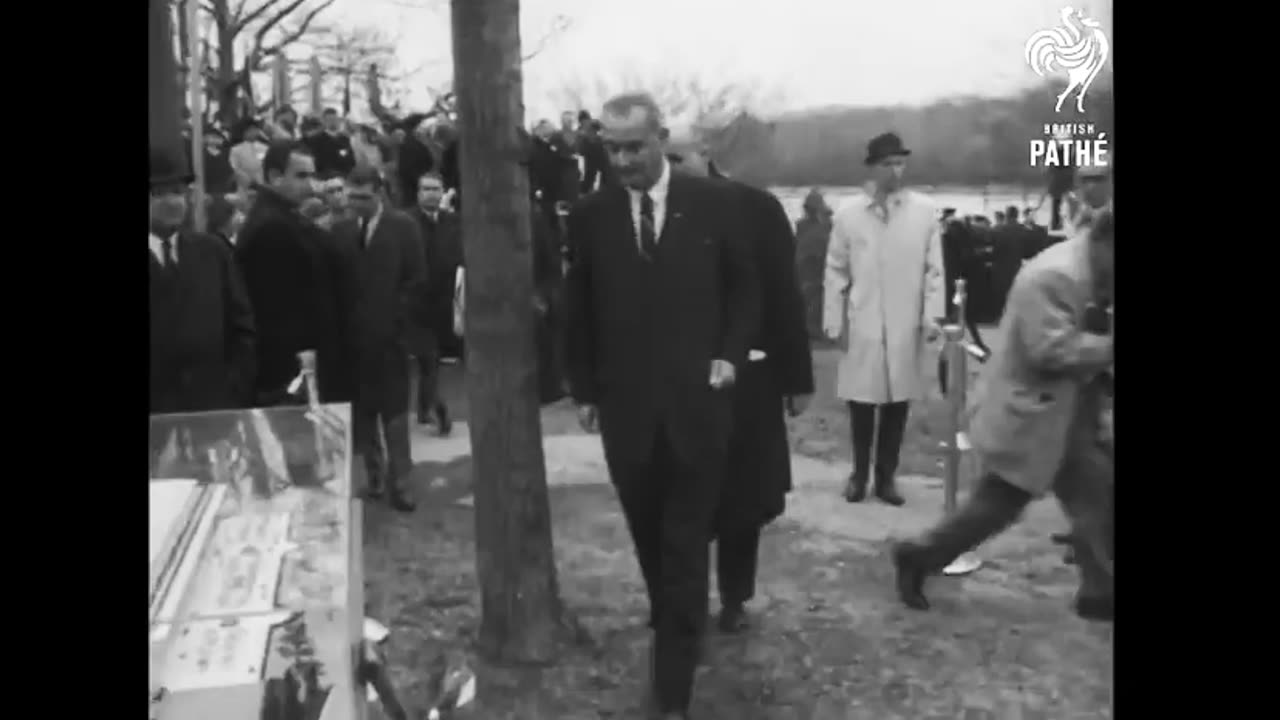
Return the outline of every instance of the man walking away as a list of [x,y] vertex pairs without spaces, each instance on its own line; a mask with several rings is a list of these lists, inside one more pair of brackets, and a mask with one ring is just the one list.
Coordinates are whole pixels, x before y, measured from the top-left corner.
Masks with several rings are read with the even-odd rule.
[[835,216],[827,257],[824,290],[823,332],[833,341],[845,339],[846,350],[838,369],[836,395],[849,403],[855,466],[844,491],[847,502],[859,502],[865,499],[871,469],[872,437],[876,437],[874,490],[877,497],[893,507],[905,504],[894,481],[908,416],[909,401],[922,396],[926,346],[938,338],[937,323],[944,315],[942,250],[935,206],[927,197],[901,187],[908,152],[898,135],[888,132],[870,141],[866,163],[873,175],[869,195],[849,201]]
[[355,316],[357,383],[354,436],[357,452],[362,453],[369,479],[368,495],[378,498],[385,487],[392,507],[401,512],[414,512],[415,506],[404,486],[413,470],[408,437],[409,354],[421,351],[421,330],[414,307],[426,283],[426,269],[417,224],[407,215],[384,205],[380,176],[372,169],[357,169],[347,179],[347,198],[354,217],[337,224],[334,234],[357,253],[358,304]]
[[417,422],[426,425],[434,414],[439,435],[448,436],[452,427],[448,408],[439,392],[439,370],[441,351],[447,339],[453,336],[452,305],[456,272],[463,260],[458,217],[440,207],[444,190],[441,176],[429,171],[419,179],[416,205],[410,214],[418,223],[427,279],[422,289],[424,317],[421,321],[426,331],[425,345],[421,354],[417,355],[419,378],[417,401]]
[[722,177],[704,153],[694,152],[679,159],[678,170],[700,176],[710,175],[727,183],[738,194],[758,266],[761,296],[761,323],[735,387],[733,422],[726,474],[715,523],[717,577],[722,608],[717,622],[722,633],[739,633],[749,627],[745,604],[754,596],[761,530],[785,511],[786,495],[792,489],[789,440],[783,411],[795,417],[806,407],[814,385],[810,344],[805,325],[804,307],[795,272],[796,243],[786,211],[773,193]]
[[194,178],[184,172],[163,152],[151,151],[150,234],[150,329],[151,358],[150,413],[196,412],[250,406],[254,368],[255,334],[253,312],[228,246],[211,236],[180,230],[188,211],[187,191]]
[[1031,501],[1052,489],[1071,521],[1082,581],[1074,604],[1078,614],[1089,619],[1111,620],[1114,612],[1113,573],[1110,556],[1111,492],[1115,482],[1112,456],[1099,441],[1105,386],[1095,380],[1114,363],[1113,337],[1108,328],[1087,327],[1087,318],[1104,313],[1111,306],[1114,286],[1114,217],[1110,210],[1101,213],[1091,230],[1049,248],[1027,263],[1017,275],[1000,328],[1003,342],[988,364],[989,375],[969,434],[985,471],[967,501],[952,515],[918,539],[898,544],[893,550],[899,596],[907,606],[922,610],[930,607],[923,591],[926,578],[1014,523]]
[[651,667],[655,700],[664,720],[687,718],[708,604],[708,549],[727,456],[733,409],[730,388],[758,331],[760,307],[758,273],[732,191],[715,181],[672,174],[663,151],[661,114],[650,94],[616,96],[603,107],[604,141],[620,183],[588,196],[575,207],[568,220],[568,240],[574,254],[567,281],[568,359],[572,391],[584,429],[591,431],[599,423],[606,461],[629,527],[650,602],[651,623],[655,630]]

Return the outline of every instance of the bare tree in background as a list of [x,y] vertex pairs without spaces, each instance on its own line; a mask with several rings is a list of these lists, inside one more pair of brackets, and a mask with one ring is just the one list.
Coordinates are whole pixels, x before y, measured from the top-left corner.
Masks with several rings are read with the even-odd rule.
[[317,33],[311,44],[320,61],[326,80],[333,79],[337,85],[337,93],[341,98],[343,116],[349,115],[353,106],[353,96],[364,94],[366,102],[373,100],[366,89],[368,74],[371,68],[376,68],[379,94],[386,92],[389,86],[394,86],[401,78],[394,75],[396,60],[396,40],[377,28],[370,26],[328,29]]
[[480,649],[491,661],[546,663],[554,658],[562,615],[554,558],[541,429],[537,377],[530,191],[523,161],[526,151],[519,134],[523,119],[519,0],[452,0],[454,82],[459,120],[462,185],[467,190],[461,206],[466,269],[466,381],[471,412],[470,434],[474,472],[477,565],[482,607]]
[[620,93],[643,90],[652,94],[669,121],[686,124],[698,129],[713,129],[725,126],[741,113],[756,114],[778,105],[779,91],[766,89],[761,83],[748,80],[715,81],[702,76],[666,73],[646,74],[630,69],[614,75],[569,78],[553,95],[558,107],[597,110],[607,98]]
[[[210,63],[206,68],[205,82],[222,123],[229,128],[240,118],[243,98],[253,103],[252,75],[267,68],[267,63],[312,30],[319,15],[334,4],[337,0],[175,0],[180,18],[185,17],[185,2],[200,2],[201,11],[212,19],[213,35],[208,39]],[[186,36],[179,41],[186,58]],[[248,48],[237,53],[237,45]]]

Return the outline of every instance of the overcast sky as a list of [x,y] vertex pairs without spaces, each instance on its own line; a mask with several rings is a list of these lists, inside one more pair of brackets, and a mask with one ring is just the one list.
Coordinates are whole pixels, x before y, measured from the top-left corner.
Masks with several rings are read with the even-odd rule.
[[[704,77],[709,83],[750,83],[781,92],[773,111],[839,104],[867,105],[924,102],[953,94],[1006,94],[1038,80],[1023,60],[1023,45],[1034,31],[1058,25],[1060,9],[1073,0],[886,0],[522,0],[522,37],[526,52],[543,36],[557,14],[568,16],[573,25],[525,67],[526,108],[530,119],[557,114],[556,88],[629,74]],[[336,23],[377,26],[397,41],[401,68],[424,68],[416,77],[415,87],[450,79],[448,0],[338,0],[328,17]],[[1072,5],[1097,18],[1109,34],[1112,0],[1078,0]],[[413,89],[405,105],[425,103],[425,91]]]

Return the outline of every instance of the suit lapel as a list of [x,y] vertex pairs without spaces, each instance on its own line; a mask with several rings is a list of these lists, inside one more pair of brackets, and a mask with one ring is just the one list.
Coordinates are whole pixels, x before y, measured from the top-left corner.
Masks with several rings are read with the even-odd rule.
[[658,238],[658,242],[660,249],[669,239],[676,242],[685,219],[685,214],[689,209],[689,188],[685,178],[673,172],[670,177],[666,202],[666,208],[662,231]]
[[[622,253],[640,259],[638,231],[632,215],[630,190],[620,185],[615,185],[608,190],[611,197],[610,201],[614,209],[610,214],[617,218],[618,228],[617,236],[620,240]],[[615,233],[607,233],[608,236]]]

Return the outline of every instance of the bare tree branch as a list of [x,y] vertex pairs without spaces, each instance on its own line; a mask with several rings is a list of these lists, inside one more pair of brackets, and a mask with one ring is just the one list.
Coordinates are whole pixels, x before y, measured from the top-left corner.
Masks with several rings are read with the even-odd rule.
[[[246,0],[241,0],[234,16],[236,25],[241,28],[247,27],[261,18],[282,0],[265,0],[259,6],[245,14],[245,10]],[[294,3],[291,7],[285,8],[278,17],[283,17],[285,14],[293,12],[302,3]]]
[[572,25],[572,20],[568,17],[562,14],[558,14],[553,19],[551,23],[551,27],[539,40],[532,45],[533,49],[522,56],[522,62],[527,62],[536,57],[545,50],[549,42],[554,38],[569,29]]
[[[266,36],[291,14],[305,4],[308,0],[290,0],[288,4],[261,25],[256,31],[254,37],[254,48],[260,52],[263,48]],[[332,4],[334,0],[328,0],[320,9],[327,7]],[[313,9],[312,16],[317,12]]]

